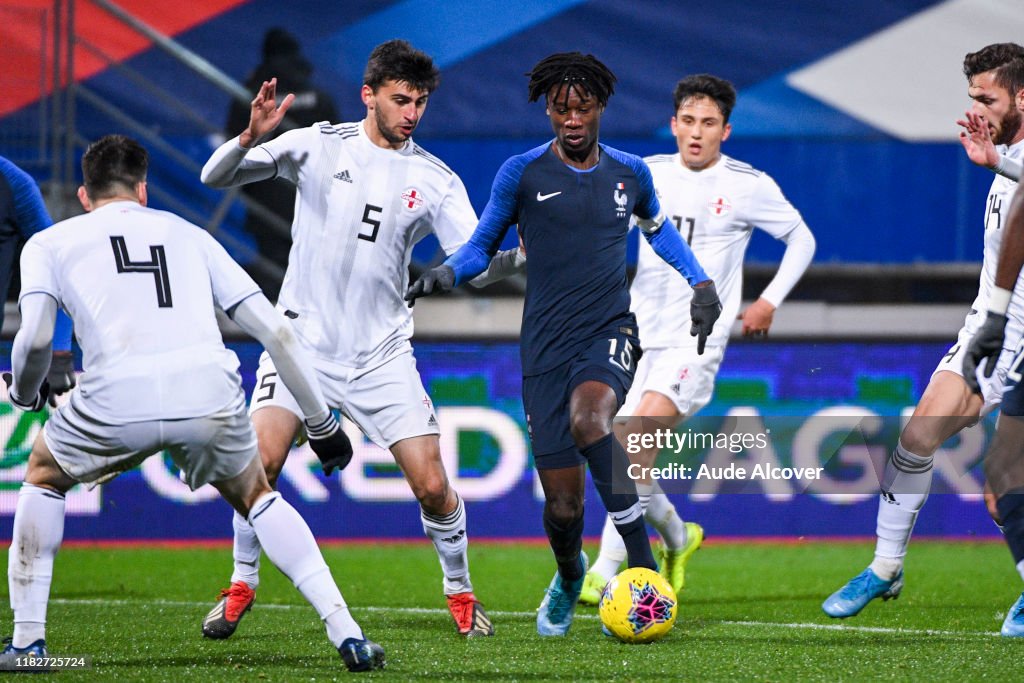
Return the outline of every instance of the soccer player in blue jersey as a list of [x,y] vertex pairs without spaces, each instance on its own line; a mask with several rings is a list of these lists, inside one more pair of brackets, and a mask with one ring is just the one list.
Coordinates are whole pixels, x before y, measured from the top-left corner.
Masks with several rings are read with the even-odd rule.
[[426,272],[408,289],[407,300],[457,287],[485,269],[509,226],[517,223],[526,250],[528,280],[521,338],[524,404],[538,473],[545,495],[543,522],[558,568],[537,614],[537,631],[543,636],[564,636],[570,627],[588,564],[582,545],[585,468],[588,463],[594,483],[627,548],[629,566],[656,569],[634,483],[627,476],[628,458],[612,434],[612,420],[630,387],[640,353],[635,316],[630,311],[626,272],[626,237],[634,214],[650,245],[694,287],[691,334],[698,337],[699,353],[721,310],[715,287],[669,220],[661,212],[650,171],[640,158],[598,143],[600,119],[614,88],[615,75],[595,57],[576,52],[554,54],[540,61],[529,74],[529,101],[544,98],[555,139],[505,162],[494,181],[491,196],[472,238],[441,265]]
[[[31,176],[11,161],[0,155],[0,306],[6,299],[20,243],[52,224],[39,189]],[[70,391],[76,384],[71,348],[72,328],[71,321],[63,311],[58,311],[50,369],[47,376],[51,405],[56,405],[52,397]],[[0,328],[5,317],[0,307]]]
[[[1018,572],[1024,579],[1024,451],[1024,385],[1021,375],[1024,364],[1024,339],[1016,345],[1007,374],[1007,383],[1002,395],[1001,411],[994,438],[984,458],[984,469],[988,486],[995,499],[996,512]],[[963,375],[971,391],[980,396],[984,380],[993,376],[1006,340],[1011,300],[1024,263],[1024,191],[1018,187],[1014,193],[1006,219],[992,294],[989,301],[985,320],[971,341],[963,360]],[[1008,612],[1001,627],[1001,635],[1008,637],[1024,637],[1024,592]],[[978,371],[984,361],[983,378],[979,378]]]

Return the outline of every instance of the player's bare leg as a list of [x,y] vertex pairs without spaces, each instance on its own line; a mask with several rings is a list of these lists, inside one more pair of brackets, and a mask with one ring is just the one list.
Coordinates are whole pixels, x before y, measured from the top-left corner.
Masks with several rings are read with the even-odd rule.
[[14,615],[14,632],[11,641],[0,656],[0,668],[13,668],[17,656],[45,657],[47,653],[45,641],[46,616],[55,556],[62,542],[64,525],[65,493],[77,483],[64,473],[54,459],[40,433],[33,444],[24,481],[19,491],[8,561],[8,574],[10,602]]
[[898,444],[885,465],[876,528],[877,541],[874,559],[869,567],[824,602],[823,609],[830,616],[841,618],[857,615],[876,596],[887,600],[898,596],[903,586],[903,562],[916,518],[928,496],[931,484],[933,454],[945,441],[977,420],[984,405],[982,397],[972,393],[961,375],[943,370],[934,375],[902,432]]
[[260,544],[270,559],[291,581],[316,610],[325,626],[329,640],[339,651],[349,670],[360,671],[384,667],[384,653],[380,646],[367,640],[359,626],[352,617],[308,526],[296,510],[275,491],[271,489],[260,459],[254,456],[248,466],[238,475],[229,480],[212,483],[239,515],[244,515],[256,533]]
[[433,541],[443,572],[443,588],[448,606],[460,634],[469,637],[494,635],[493,625],[473,592],[468,563],[468,542],[465,506],[461,498],[450,485],[440,453],[439,439],[436,435],[428,434],[400,440],[391,446],[391,451],[421,507],[421,519],[425,534]]
[[[663,552],[659,560],[661,573],[669,580],[678,595],[685,585],[685,565],[689,558],[703,543],[703,529],[697,523],[684,523],[656,480],[641,479],[636,481],[638,497],[646,522],[656,529],[663,541]],[[620,444],[625,445],[627,434],[653,433],[657,430],[674,429],[683,418],[674,402],[659,392],[649,391],[644,393],[636,410],[636,415],[614,425],[613,430]],[[600,552],[587,577],[580,599],[583,604],[597,604],[605,584],[617,573],[622,562],[626,557],[625,547],[609,516],[602,530]],[[658,448],[641,448],[636,452],[627,452],[630,462],[646,468],[654,465],[658,455]]]
[[[245,517],[237,512],[232,517],[233,535],[233,571],[229,587],[221,590],[219,600],[204,619],[202,630],[204,636],[216,639],[228,638],[235,632],[241,619],[252,607],[259,582],[259,565],[261,545],[254,530]],[[277,479],[301,426],[301,420],[291,411],[275,406],[266,406],[255,411],[252,415],[252,422],[256,433],[260,457],[270,488],[276,488]]]

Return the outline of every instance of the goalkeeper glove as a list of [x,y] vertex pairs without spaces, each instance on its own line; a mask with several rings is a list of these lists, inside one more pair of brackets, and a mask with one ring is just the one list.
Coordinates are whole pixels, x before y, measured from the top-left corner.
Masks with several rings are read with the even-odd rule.
[[55,397],[71,390],[76,386],[76,379],[73,354],[69,351],[54,351],[51,358],[51,362],[47,377],[50,389],[49,401],[51,406],[56,407]]
[[305,420],[306,430],[310,446],[321,462],[324,474],[330,476],[335,469],[342,470],[349,464],[353,455],[353,448],[349,439],[332,413],[328,412],[327,417],[315,423]]
[[1008,316],[989,311],[984,322],[975,334],[969,345],[964,357],[962,372],[969,389],[976,394],[982,394],[977,375],[978,366],[987,359],[983,372],[985,378],[993,376],[1003,345]]
[[442,264],[426,271],[409,287],[404,299],[412,306],[417,298],[430,295],[436,292],[449,292],[455,287],[455,270],[450,266]]
[[711,333],[715,322],[721,313],[722,307],[713,281],[708,280],[706,286],[697,285],[692,289],[691,310],[691,336],[698,336],[697,345],[698,354],[704,353],[707,338]]
[[48,381],[44,379],[37,394],[32,402],[25,402],[17,398],[12,390],[13,382],[13,375],[8,372],[2,374],[2,378],[7,387],[9,401],[12,405],[21,410],[28,412],[37,412],[43,410],[46,405],[50,391],[50,387]]

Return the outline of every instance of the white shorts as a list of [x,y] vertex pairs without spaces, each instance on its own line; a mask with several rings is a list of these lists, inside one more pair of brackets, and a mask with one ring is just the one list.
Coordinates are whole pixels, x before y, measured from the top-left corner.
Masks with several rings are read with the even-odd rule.
[[620,418],[634,416],[645,392],[656,392],[672,400],[681,416],[688,418],[695,414],[711,400],[717,373],[724,356],[725,348],[706,346],[704,354],[698,355],[695,347],[681,347],[646,349],[640,360],[632,386],[618,414]]
[[[314,367],[320,387],[329,406],[339,410],[359,427],[364,434],[378,446],[388,448],[402,439],[431,434],[439,435],[440,431],[433,405],[422,384],[413,353],[403,353],[372,369],[353,368],[327,363],[318,359],[314,360]],[[264,352],[261,357],[249,410],[251,414],[263,407],[274,406],[287,409],[302,420],[303,414],[295,399],[280,380],[271,358]]]
[[[977,378],[981,387],[984,403],[980,413],[981,418],[998,408],[1001,402],[1008,370],[1013,357],[1013,348],[1004,347],[995,370],[991,377],[986,378],[981,370],[984,366],[978,368]],[[940,361],[933,372],[932,377],[940,371],[949,371],[963,377],[963,360],[974,334],[964,327],[959,330],[957,339]]]
[[43,437],[48,448],[63,471],[78,482],[94,485],[105,482],[134,467],[152,455],[167,450],[175,464],[184,472],[186,483],[194,490],[208,483],[228,480],[238,475],[258,454],[256,436],[244,405],[244,397],[240,392],[237,404],[217,414],[202,417],[172,420],[111,424],[93,418],[88,410],[88,401],[76,390],[69,401],[54,412],[43,427]]

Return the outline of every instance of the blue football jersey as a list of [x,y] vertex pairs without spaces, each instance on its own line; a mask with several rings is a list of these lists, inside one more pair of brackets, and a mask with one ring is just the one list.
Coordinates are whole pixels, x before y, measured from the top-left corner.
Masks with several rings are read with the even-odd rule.
[[604,331],[623,326],[637,328],[629,307],[626,267],[626,242],[632,213],[642,218],[654,218],[660,211],[649,169],[639,157],[600,144],[599,164],[588,170],[573,169],[558,158],[550,142],[505,161],[494,180],[491,197],[470,244],[492,254],[509,226],[517,223],[526,248],[528,279],[521,340],[523,375],[540,374],[570,360]]

